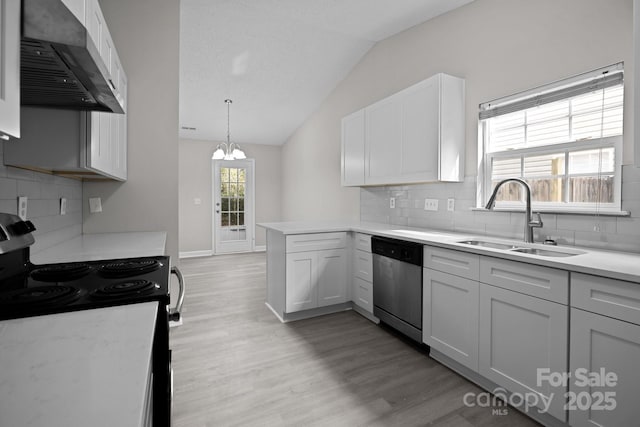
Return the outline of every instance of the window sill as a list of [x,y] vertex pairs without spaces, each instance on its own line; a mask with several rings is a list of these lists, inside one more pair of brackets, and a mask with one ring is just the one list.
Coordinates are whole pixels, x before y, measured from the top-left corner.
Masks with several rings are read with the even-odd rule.
[[[531,212],[538,213],[542,213],[564,215],[578,215],[599,216],[622,217],[630,217],[631,213],[628,211],[598,211],[598,212],[590,210],[562,210],[550,208],[543,208],[539,209],[533,208]],[[524,213],[526,209],[510,208],[495,208],[491,210],[480,207],[470,209],[473,211],[482,211],[511,212]]]

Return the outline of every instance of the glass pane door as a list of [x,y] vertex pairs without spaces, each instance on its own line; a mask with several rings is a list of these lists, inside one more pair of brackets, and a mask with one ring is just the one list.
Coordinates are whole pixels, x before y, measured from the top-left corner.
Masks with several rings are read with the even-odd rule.
[[213,230],[214,250],[216,254],[236,252],[244,252],[253,250],[254,238],[254,209],[253,205],[254,191],[254,181],[253,177],[254,163],[253,159],[245,159],[241,160],[213,160],[212,168],[213,172]]
[[245,207],[246,181],[246,168],[236,167],[220,167],[221,218],[221,241],[231,241],[246,240]]

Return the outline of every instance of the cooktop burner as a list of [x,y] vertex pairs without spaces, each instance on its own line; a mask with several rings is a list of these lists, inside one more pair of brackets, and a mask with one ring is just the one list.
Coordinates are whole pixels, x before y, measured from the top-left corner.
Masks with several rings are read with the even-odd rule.
[[[140,303],[154,301],[169,305],[169,284],[170,266],[169,257],[159,256],[140,258],[101,260],[93,260],[69,263],[40,265],[31,264],[28,259],[28,253],[24,250],[0,256],[0,315],[0,320],[106,307],[116,305]],[[2,267],[7,274],[3,274]]]
[[69,263],[67,264],[60,264],[37,268],[31,271],[30,276],[35,280],[45,282],[59,282],[76,280],[88,274],[92,271],[91,267],[85,263]]
[[148,280],[131,280],[110,284],[98,289],[91,293],[91,298],[102,299],[117,299],[125,297],[129,297],[135,295],[142,295],[151,293],[160,288],[158,284]]
[[56,305],[67,304],[77,299],[80,294],[80,290],[74,287],[68,286],[40,286],[36,287],[26,288],[0,294],[0,310],[13,310],[20,309],[27,306],[34,307],[40,307],[50,305]]
[[162,263],[155,259],[134,259],[130,260],[124,260],[107,263],[99,267],[98,274],[104,277],[114,278],[135,276],[137,275],[149,273],[157,270],[162,267]]

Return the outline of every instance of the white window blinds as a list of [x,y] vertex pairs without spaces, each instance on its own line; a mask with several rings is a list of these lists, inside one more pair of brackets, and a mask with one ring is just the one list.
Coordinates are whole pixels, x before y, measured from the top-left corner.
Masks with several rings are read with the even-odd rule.
[[[534,205],[558,208],[603,208],[620,209],[620,173],[624,101],[623,64],[619,63],[539,88],[480,105],[479,117],[481,126],[482,148],[484,152],[484,199],[501,179],[516,177],[526,180],[532,186]],[[506,206],[521,201],[520,191],[513,191],[498,198]]]

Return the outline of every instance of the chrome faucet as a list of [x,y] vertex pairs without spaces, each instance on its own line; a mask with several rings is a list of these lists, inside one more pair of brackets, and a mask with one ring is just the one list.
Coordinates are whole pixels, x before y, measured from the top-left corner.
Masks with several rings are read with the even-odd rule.
[[524,228],[524,241],[530,243],[534,243],[533,228],[539,228],[543,226],[543,222],[539,213],[536,213],[537,219],[533,220],[532,216],[531,201],[531,189],[527,182],[521,179],[515,178],[508,178],[498,183],[494,189],[492,194],[485,208],[489,210],[492,210],[495,204],[495,200],[498,192],[502,185],[508,182],[516,182],[520,184],[524,187],[526,195],[526,204]]

